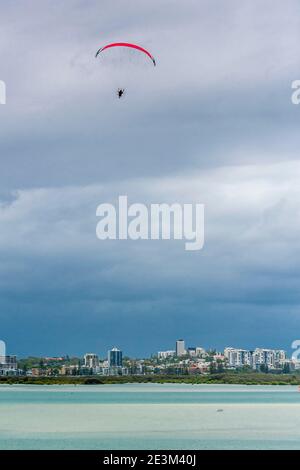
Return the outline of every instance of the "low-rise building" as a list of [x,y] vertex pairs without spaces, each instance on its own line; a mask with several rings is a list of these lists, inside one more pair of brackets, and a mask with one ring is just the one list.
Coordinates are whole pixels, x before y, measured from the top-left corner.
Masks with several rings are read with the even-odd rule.
[[202,357],[206,355],[206,352],[204,348],[200,347],[196,347],[196,356],[198,357]]
[[69,376],[80,375],[80,367],[77,365],[63,365],[60,370],[60,375],[65,375]]
[[175,356],[175,351],[173,350],[170,350],[166,351],[159,351],[158,354],[158,359],[167,359]]

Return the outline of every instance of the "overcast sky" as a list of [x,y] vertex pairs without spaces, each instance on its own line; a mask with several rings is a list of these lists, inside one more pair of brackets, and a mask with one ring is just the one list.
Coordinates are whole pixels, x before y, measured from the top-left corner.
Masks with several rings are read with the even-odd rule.
[[[0,78],[7,84],[7,105],[0,105],[0,338],[7,342],[8,352],[24,355],[82,354],[90,350],[103,356],[110,346],[119,346],[129,355],[140,356],[172,348],[177,337],[184,337],[190,346],[217,347],[232,346],[250,348],[257,346],[290,348],[291,342],[300,337],[300,160],[300,107],[291,103],[291,82],[300,78],[299,40],[300,36],[300,3],[296,0],[208,0],[164,1],[48,0],[2,1],[0,15]],[[99,241],[96,237],[96,207],[103,202],[115,202],[120,194],[128,194],[129,203],[205,203],[205,248],[198,252],[186,252],[182,241]],[[93,57],[98,48],[111,41],[132,41],[149,49],[156,58],[157,67],[126,68],[126,62],[103,65]],[[121,101],[115,97],[116,86],[124,78],[127,95]]]

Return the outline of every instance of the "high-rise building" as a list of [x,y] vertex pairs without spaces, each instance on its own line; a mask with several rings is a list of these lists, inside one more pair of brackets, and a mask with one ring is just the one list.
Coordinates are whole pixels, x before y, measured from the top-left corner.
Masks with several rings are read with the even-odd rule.
[[185,343],[183,339],[180,339],[176,341],[176,356],[182,356],[186,354],[185,345]]
[[224,356],[227,360],[229,368],[230,367],[241,367],[246,365],[249,366],[253,363],[252,362],[251,352],[247,350],[227,347],[229,348],[225,348],[224,352]]
[[270,369],[279,368],[283,368],[287,361],[286,353],[282,350],[274,350],[262,348],[257,348],[253,351],[233,348],[225,348],[224,355],[227,361],[228,366],[234,368],[246,366],[250,366],[254,369],[260,370],[262,366]]
[[0,356],[0,375],[8,375],[13,374],[13,375],[18,373],[17,368],[17,360],[16,356],[11,356],[5,355],[7,356]]
[[191,357],[195,357],[196,355],[196,348],[194,347],[189,347],[187,351],[189,356]]
[[84,363],[85,367],[87,367],[93,369],[97,368],[99,365],[99,356],[93,353],[86,353],[84,357]]
[[280,368],[284,366],[287,363],[289,363],[289,361],[287,357],[286,351],[282,350],[275,350],[275,366]]
[[117,367],[122,367],[123,362],[122,357],[122,351],[115,347],[108,352],[108,358],[109,366],[110,368]]
[[252,361],[253,367],[254,369],[258,369],[262,366],[266,366],[269,368],[274,368],[275,360],[275,351],[273,350],[258,348],[256,348],[252,354]]

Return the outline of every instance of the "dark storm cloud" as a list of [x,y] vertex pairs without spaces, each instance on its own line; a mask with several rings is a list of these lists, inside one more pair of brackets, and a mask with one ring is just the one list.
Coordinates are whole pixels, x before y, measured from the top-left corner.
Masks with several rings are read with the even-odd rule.
[[[300,76],[298,49],[300,11],[297,1],[196,1],[190,0],[181,4],[177,2],[82,1],[66,2],[43,1],[10,2],[1,7],[0,78],[7,82],[8,104],[0,107],[1,202],[0,219],[0,279],[2,336],[20,353],[84,352],[85,348],[106,348],[117,341],[133,354],[170,346],[173,337],[186,335],[189,341],[222,346],[239,338],[250,347],[256,339],[269,345],[286,347],[294,339],[299,301],[298,287],[299,194],[298,187],[299,109],[290,103],[291,82]],[[182,242],[99,242],[95,235],[95,211],[98,203],[116,200],[119,194],[128,194],[130,202],[200,202],[206,205],[206,242],[204,250],[198,253],[186,253]],[[94,58],[95,50],[107,41],[120,39],[133,40],[149,48],[157,59],[158,67],[148,72],[138,70],[133,76],[124,75],[128,81],[127,95],[121,103],[114,97],[118,68],[103,67]],[[280,333],[269,336],[270,323],[278,324],[282,321]],[[261,325],[258,339],[257,322]]]

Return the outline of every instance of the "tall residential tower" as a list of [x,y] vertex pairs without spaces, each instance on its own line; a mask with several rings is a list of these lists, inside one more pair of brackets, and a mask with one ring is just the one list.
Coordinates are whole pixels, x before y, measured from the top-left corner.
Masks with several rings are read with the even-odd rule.
[[182,356],[186,354],[185,345],[185,343],[183,339],[180,339],[176,341],[176,356]]

